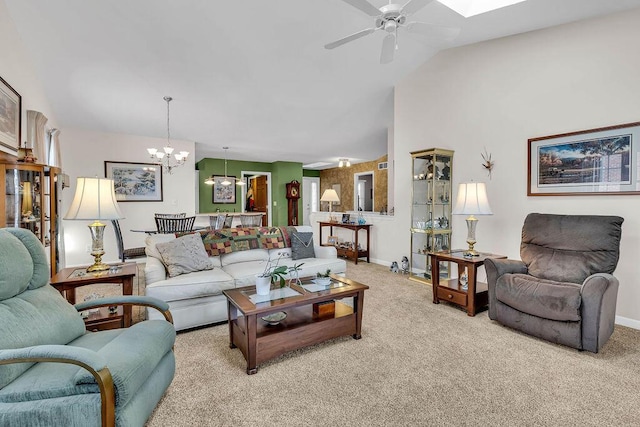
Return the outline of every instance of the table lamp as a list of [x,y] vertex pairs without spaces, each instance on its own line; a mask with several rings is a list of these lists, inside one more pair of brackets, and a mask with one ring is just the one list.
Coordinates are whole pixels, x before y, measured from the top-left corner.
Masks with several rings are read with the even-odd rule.
[[340,200],[337,193],[334,189],[326,189],[323,193],[320,199],[321,202],[328,202],[329,204],[330,220],[332,223],[334,220],[332,213],[332,203],[335,202],[339,203],[341,201]]
[[467,242],[469,246],[468,250],[464,252],[464,256],[479,256],[478,252],[473,249],[476,242],[475,233],[478,220],[473,215],[492,215],[486,192],[486,188],[484,183],[477,183],[471,182],[469,183],[463,183],[459,184],[458,194],[455,207],[452,214],[457,215],[470,215],[466,220],[468,231]]
[[94,222],[88,226],[90,230],[92,239],[92,248],[91,253],[94,257],[94,264],[87,268],[87,272],[108,270],[110,267],[102,262],[102,257],[104,253],[103,239],[105,224],[101,223],[100,220],[111,220],[122,219],[123,217],[119,210],[114,191],[114,184],[113,180],[104,178],[78,177],[77,182],[76,191],[71,205],[67,213],[64,218],[66,220],[93,220]]

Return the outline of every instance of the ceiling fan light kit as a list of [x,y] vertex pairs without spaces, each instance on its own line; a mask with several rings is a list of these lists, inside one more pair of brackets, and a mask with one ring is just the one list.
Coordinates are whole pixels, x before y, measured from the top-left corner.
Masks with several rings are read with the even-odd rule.
[[[451,40],[458,35],[459,29],[448,27],[443,27],[420,22],[407,22],[407,17],[423,8],[434,0],[410,0],[403,5],[393,3],[377,8],[366,0],[342,0],[345,2],[367,14],[376,18],[374,22],[374,27],[366,29],[325,45],[325,49],[333,49],[347,43],[381,30],[388,33],[383,40],[380,59],[380,63],[384,64],[392,62],[394,58],[394,52],[398,49],[397,38],[398,29],[404,29],[408,32],[412,32],[446,40]],[[515,1],[513,0],[501,0],[505,1]]]

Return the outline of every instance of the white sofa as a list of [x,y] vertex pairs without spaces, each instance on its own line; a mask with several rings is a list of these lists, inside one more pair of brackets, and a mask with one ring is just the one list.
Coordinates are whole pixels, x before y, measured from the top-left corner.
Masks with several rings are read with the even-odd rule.
[[[294,261],[290,258],[291,248],[269,249],[252,249],[210,257],[215,266],[212,270],[197,271],[173,277],[168,276],[160,254],[156,248],[156,244],[169,241],[176,238],[174,234],[155,234],[147,237],[145,250],[147,255],[147,262],[145,268],[146,295],[168,302],[176,330],[186,329],[228,320],[226,299],[221,291],[232,288],[255,285],[255,275],[262,272],[269,257],[273,260],[282,252],[289,256],[282,258],[279,265],[291,266],[295,263],[304,263],[298,277],[315,276],[317,272],[324,272],[329,268],[333,274],[344,274],[346,270],[346,261],[338,258],[336,248],[314,244],[315,258],[307,258]],[[147,310],[148,319],[159,319],[162,315],[153,310]],[[297,230],[303,232],[312,232],[311,226],[297,226]]]

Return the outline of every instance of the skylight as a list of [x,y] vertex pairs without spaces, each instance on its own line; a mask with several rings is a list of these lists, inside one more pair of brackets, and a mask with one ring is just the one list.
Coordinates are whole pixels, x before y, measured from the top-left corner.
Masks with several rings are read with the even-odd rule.
[[438,0],[438,1],[466,18],[484,13],[490,11],[509,6],[525,1],[526,0]]

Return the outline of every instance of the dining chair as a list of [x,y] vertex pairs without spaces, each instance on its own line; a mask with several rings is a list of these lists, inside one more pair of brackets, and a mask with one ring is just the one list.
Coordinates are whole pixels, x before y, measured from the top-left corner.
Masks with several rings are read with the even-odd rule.
[[214,230],[218,230],[224,228],[225,224],[225,221],[228,215],[224,214],[220,214],[216,215],[210,215],[209,219],[210,223],[210,227]]
[[242,227],[253,227],[260,226],[262,217],[259,215],[248,215],[240,214],[240,219]]
[[169,214],[163,213],[155,213],[155,218],[184,218],[186,217],[186,213]]
[[130,259],[146,257],[145,247],[130,248],[125,249],[121,229],[118,220],[111,220],[116,236],[116,241],[118,248],[119,257],[123,263],[128,259]]
[[180,232],[186,232],[193,231],[193,227],[195,219],[195,215],[190,217],[180,218],[162,218],[156,217],[155,220],[158,233],[165,234]]

